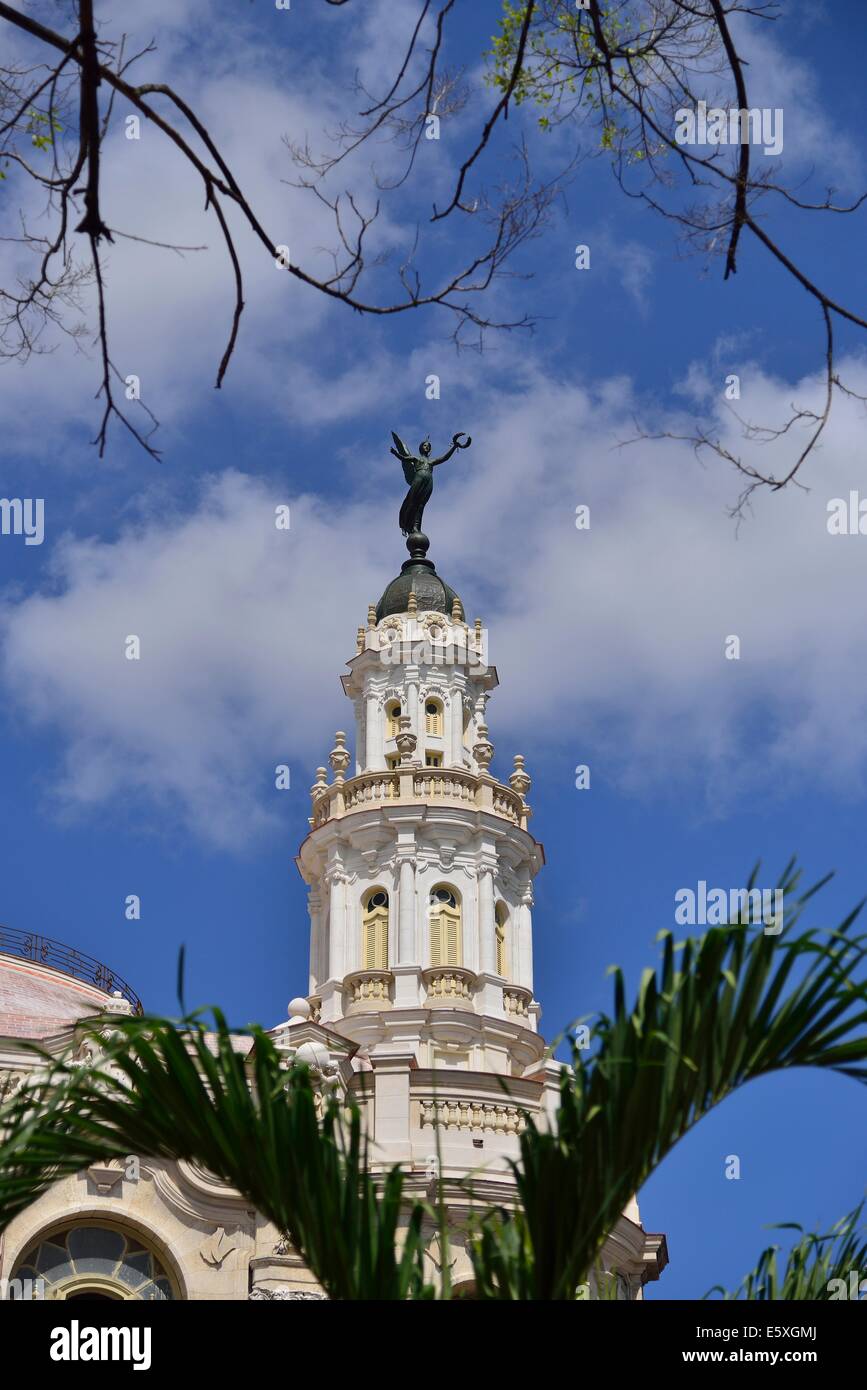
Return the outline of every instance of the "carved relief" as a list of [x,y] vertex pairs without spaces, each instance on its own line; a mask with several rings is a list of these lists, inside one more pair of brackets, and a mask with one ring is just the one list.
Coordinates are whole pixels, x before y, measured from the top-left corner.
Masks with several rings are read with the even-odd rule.
[[377,706],[379,710],[383,710],[388,702],[392,700],[402,700],[405,694],[404,690],[398,686],[391,686],[383,689],[378,692],[377,699]]
[[289,1289],[284,1287],[268,1288],[258,1285],[251,1290],[248,1298],[252,1301],[269,1301],[273,1300],[286,1301],[318,1301],[327,1300],[327,1295],[320,1292],[311,1292]]
[[398,616],[389,616],[382,621],[379,625],[380,649],[381,649],[396,640],[400,640],[403,634],[403,622]]
[[0,1104],[10,1100],[19,1093],[23,1086],[27,1073],[23,1071],[7,1070],[0,1072]]
[[224,1227],[220,1226],[204,1241],[199,1250],[200,1255],[205,1264],[211,1268],[219,1270],[227,1258],[238,1247],[227,1234]]
[[103,1163],[94,1163],[87,1170],[87,1176],[93,1182],[100,1196],[108,1196],[123,1177],[123,1169],[119,1160],[114,1159]]

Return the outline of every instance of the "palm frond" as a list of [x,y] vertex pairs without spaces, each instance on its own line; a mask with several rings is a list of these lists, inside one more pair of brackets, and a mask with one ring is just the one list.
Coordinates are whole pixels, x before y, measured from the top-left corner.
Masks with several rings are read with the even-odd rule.
[[794,1222],[776,1229],[794,1229],[802,1232],[801,1238],[790,1248],[780,1272],[780,1245],[772,1245],[763,1251],[754,1269],[746,1275],[736,1289],[729,1291],[718,1285],[703,1296],[707,1299],[718,1293],[723,1300],[764,1301],[791,1300],[830,1301],[861,1297],[861,1283],[867,1293],[867,1226],[864,1221],[864,1201],[825,1234],[806,1232]]
[[662,961],[657,970],[644,971],[633,1008],[627,1006],[623,975],[614,970],[614,1013],[599,1018],[590,1055],[573,1046],[573,1062],[561,1076],[560,1107],[553,1127],[542,1129],[529,1116],[514,1169],[519,1199],[516,1211],[482,1224],[471,1249],[477,1286],[499,1295],[571,1300],[597,1262],[603,1243],[631,1198],[681,1138],[711,1109],[750,1080],[794,1067],[819,1067],[867,1081],[867,982],[853,974],[864,964],[865,938],[850,935],[857,909],[835,931],[790,934],[814,888],[792,901],[799,877],[791,864],[779,884],[788,908],[780,935],[767,934],[750,923],[718,927],[676,946],[672,933],[662,932]]
[[[320,1121],[308,1071],[300,1065],[286,1070],[284,1060],[266,1033],[255,1028],[249,1064],[221,1014],[215,1010],[213,1031],[197,1015],[177,1022],[151,1017],[109,1019],[110,1040],[106,1040],[106,1018],[85,1030],[100,1054],[93,1067],[43,1054],[44,1067],[0,1115],[0,1229],[52,1183],[99,1160],[135,1153],[155,1158],[195,1160],[232,1186],[288,1237],[333,1299],[400,1299],[430,1297],[423,1270],[425,1207],[403,1201],[403,1176],[398,1166],[376,1178],[372,1172],[357,1106],[327,1101]],[[407,1224],[402,1243],[397,1240],[400,1224]]]
[[[630,1009],[621,972],[614,971],[614,1010],[598,1019],[589,1056],[576,1047],[561,1076],[560,1107],[553,1125],[544,1129],[528,1116],[514,1170],[517,1197],[513,1207],[480,1213],[470,1245],[478,1298],[574,1300],[593,1270],[605,1282],[601,1247],[630,1199],[671,1149],[709,1110],[751,1079],[796,1066],[823,1067],[862,1082],[867,1078],[867,982],[863,980],[864,938],[851,935],[856,910],[835,931],[791,933],[814,889],[790,904],[799,877],[789,865],[781,883],[788,906],[783,934],[769,935],[749,924],[720,927],[679,945],[664,932],[660,967],[645,971]],[[439,1225],[443,1251],[448,1237],[442,1188],[437,1212],[405,1197],[401,1168],[373,1173],[359,1108],[332,1100],[319,1105],[306,1068],[290,1067],[267,1034],[251,1029],[252,1047],[247,1056],[217,1011],[210,1031],[198,1014],[176,1022],[152,1017],[100,1019],[86,1030],[99,1055],[92,1066],[41,1054],[42,1065],[22,1091],[0,1110],[0,1229],[58,1178],[79,1172],[97,1160],[131,1154],[195,1161],[223,1178],[288,1237],[332,1299],[404,1299],[436,1296],[424,1275],[424,1246],[431,1227]],[[749,1288],[807,1288],[806,1274],[778,1277],[772,1254],[766,1251]],[[836,1254],[860,1254],[847,1234]]]

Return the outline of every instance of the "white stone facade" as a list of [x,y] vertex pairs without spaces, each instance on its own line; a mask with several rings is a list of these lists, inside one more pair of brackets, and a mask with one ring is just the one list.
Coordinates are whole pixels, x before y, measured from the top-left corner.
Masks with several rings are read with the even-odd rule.
[[[310,968],[307,998],[292,1000],[289,1020],[271,1031],[289,1061],[300,1049],[322,1085],[359,1104],[377,1166],[403,1165],[408,1197],[433,1198],[441,1181],[453,1230],[452,1277],[460,1292],[471,1291],[471,1264],[464,1244],[467,1222],[487,1205],[514,1200],[510,1167],[527,1114],[542,1123],[556,1109],[560,1066],[547,1058],[533,988],[533,880],[545,862],[543,850],[529,831],[528,779],[520,755],[507,782],[494,778],[485,707],[498,678],[486,660],[485,632],[464,623],[456,600],[451,613],[419,612],[412,592],[406,613],[377,618],[372,607],[342,685],[354,711],[354,751],[338,733],[330,758],[332,776],[321,766],[312,789],[310,830],[295,861],[309,892]],[[278,1233],[217,1180],[187,1164],[153,1163],[144,1156],[130,1178],[121,1164],[105,1165],[58,1184],[11,1224],[0,1246],[0,1278],[16,1277],[24,1257],[54,1232],[63,1250],[84,1240],[79,1228],[99,1226],[128,1238],[117,1271],[140,1245],[153,1254],[160,1288],[179,1299],[298,1300],[323,1297],[310,1274]],[[608,1241],[602,1256],[624,1298],[636,1298],[666,1264],[665,1240],[644,1231],[633,1201]],[[9,1083],[32,1063],[0,1018],[0,1077]],[[65,1297],[84,1280],[73,1263],[50,1287],[48,1296]],[[117,1273],[106,1277],[104,1297],[138,1297]],[[58,1053],[75,1043],[74,1022],[44,1040]],[[438,1274],[438,1237],[430,1230],[429,1273]]]
[[[519,758],[509,784],[498,782],[488,771],[493,754],[485,720],[486,701],[497,683],[496,671],[485,662],[485,632],[439,613],[392,615],[359,630],[356,654],[342,683],[355,713],[355,776],[344,776],[352,760],[341,732],[332,753],[333,782],[328,786],[324,767],[317,771],[310,831],[296,862],[310,889],[311,948],[310,991],[324,1023],[345,1022],[351,1037],[359,1036],[359,1024],[348,1021],[363,1013],[439,1007],[450,1001],[485,1018],[512,1018],[535,1032],[540,1010],[533,998],[532,933],[533,879],[544,861],[543,850],[528,831],[527,778]],[[431,938],[432,896],[438,888],[453,891],[460,939],[452,960],[434,949]],[[372,978],[363,954],[365,905],[376,888],[387,897],[387,946]]]

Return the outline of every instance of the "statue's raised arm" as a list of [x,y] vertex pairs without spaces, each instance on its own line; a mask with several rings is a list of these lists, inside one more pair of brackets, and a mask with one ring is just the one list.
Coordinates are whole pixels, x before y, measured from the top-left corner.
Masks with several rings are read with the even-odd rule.
[[[448,460],[457,450],[468,448],[472,442],[471,436],[465,434],[465,432],[460,432],[453,435],[452,444],[444,455],[437,459],[431,460],[431,466],[436,466]],[[462,438],[466,441],[460,442]]]

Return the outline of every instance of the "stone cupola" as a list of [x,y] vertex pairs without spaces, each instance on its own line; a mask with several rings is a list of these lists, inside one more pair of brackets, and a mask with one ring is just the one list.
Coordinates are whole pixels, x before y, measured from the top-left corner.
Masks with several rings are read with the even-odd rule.
[[310,1002],[322,1019],[377,1054],[412,1051],[419,1065],[464,1067],[520,1075],[541,1058],[543,1047],[537,1029],[540,1010],[533,996],[532,937],[533,879],[544,861],[543,850],[528,830],[530,781],[519,754],[507,782],[492,773],[493,749],[486,718],[487,701],[499,682],[488,660],[487,634],[480,620],[468,626],[459,599],[422,554],[414,556],[410,537],[410,558],[357,633],[356,650],[341,681],[354,713],[353,752],[339,731],[329,759],[332,775],[320,766],[312,789],[311,828],[296,862],[310,890]]

